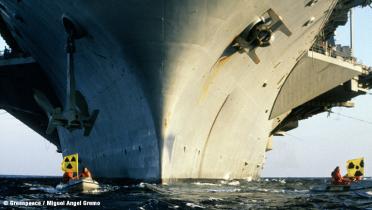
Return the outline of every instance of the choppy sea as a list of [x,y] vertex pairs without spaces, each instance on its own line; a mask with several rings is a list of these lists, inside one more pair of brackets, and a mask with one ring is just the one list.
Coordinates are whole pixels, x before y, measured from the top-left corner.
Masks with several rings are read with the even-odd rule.
[[257,181],[239,180],[230,180],[198,181],[172,184],[168,185],[150,185],[145,183],[133,184],[125,184],[108,180],[99,180],[102,188],[89,194],[75,193],[62,193],[56,190],[55,186],[59,183],[60,179],[55,177],[25,177],[4,176],[0,178],[0,208],[6,209],[23,208],[31,209],[50,208],[64,209],[75,208],[126,209],[372,209],[372,188],[360,191],[340,192],[336,193],[326,192],[311,192],[312,187],[328,184],[329,180],[325,178],[263,178]]

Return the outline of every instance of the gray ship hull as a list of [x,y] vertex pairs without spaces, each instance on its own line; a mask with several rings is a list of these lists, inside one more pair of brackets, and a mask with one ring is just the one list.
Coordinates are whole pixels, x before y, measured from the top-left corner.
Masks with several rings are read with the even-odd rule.
[[[283,106],[274,118],[272,111],[281,89],[294,67],[312,45],[335,5],[334,1],[320,1],[310,6],[311,1],[198,1],[86,1],[0,1],[2,16],[20,49],[30,54],[42,68],[62,106],[66,97],[66,73],[65,33],[61,20],[62,15],[68,15],[81,25],[85,33],[85,37],[76,41],[75,67],[77,89],[83,93],[91,109],[98,109],[100,112],[90,135],[84,138],[82,130],[71,131],[58,127],[58,143],[64,155],[78,153],[83,165],[88,166],[95,176],[104,177],[149,180],[200,179],[234,179],[257,178],[262,168],[273,131],[292,109],[323,93],[324,89],[315,91],[308,99],[292,106]],[[275,33],[275,39],[270,47],[256,49],[261,62],[256,65],[247,54],[236,51],[229,51],[235,39],[249,24],[270,9],[280,15],[292,33],[290,37],[279,31]],[[350,74],[328,89],[332,88],[358,74]]]

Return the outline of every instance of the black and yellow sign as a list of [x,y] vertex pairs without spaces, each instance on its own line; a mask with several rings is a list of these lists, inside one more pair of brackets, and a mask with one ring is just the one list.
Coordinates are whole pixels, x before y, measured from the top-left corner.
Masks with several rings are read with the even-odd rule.
[[347,161],[347,176],[350,177],[360,176],[364,176],[364,157],[350,160]]
[[62,167],[62,171],[69,172],[78,172],[78,153],[70,155],[69,156],[65,156],[63,159],[61,169]]

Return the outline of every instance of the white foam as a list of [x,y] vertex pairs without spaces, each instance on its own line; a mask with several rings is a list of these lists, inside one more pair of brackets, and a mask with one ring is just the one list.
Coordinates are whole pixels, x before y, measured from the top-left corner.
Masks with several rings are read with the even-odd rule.
[[138,186],[141,188],[144,188],[145,187],[145,183],[141,182]]
[[208,192],[239,192],[242,190],[238,188],[233,188],[231,189],[209,189]]
[[220,184],[208,183],[199,182],[195,182],[191,184],[202,186],[222,186]]
[[251,182],[253,179],[250,175],[248,178],[247,176],[245,180],[248,182]]
[[228,183],[228,185],[235,186],[241,185],[240,184],[240,182],[238,181],[232,181]]
[[192,208],[203,208],[204,210],[205,207],[192,203],[186,203],[186,206],[188,206]]
[[286,180],[284,179],[282,179],[278,181],[281,183],[284,184],[286,183]]
[[29,189],[33,191],[40,190],[38,191],[42,191],[48,193],[54,193],[52,194],[56,193],[60,193],[59,192],[56,188],[52,187],[30,187]]
[[208,200],[211,201],[221,201],[224,199],[212,197],[209,197]]
[[294,192],[305,193],[309,192],[309,190],[299,190],[295,189]]

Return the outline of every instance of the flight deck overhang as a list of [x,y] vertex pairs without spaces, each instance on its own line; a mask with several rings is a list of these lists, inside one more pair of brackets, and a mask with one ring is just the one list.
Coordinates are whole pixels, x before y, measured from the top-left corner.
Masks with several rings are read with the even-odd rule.
[[14,56],[10,53],[9,57],[0,57],[0,109],[4,109],[10,114],[21,121],[29,127],[37,132],[52,143],[56,145],[58,150],[60,150],[60,143],[58,133],[54,132],[49,135],[45,133],[46,128],[49,121],[44,112],[36,103],[33,97],[34,89],[42,90],[44,92],[52,99],[54,104],[58,105],[60,104],[54,92],[51,84],[38,63],[31,57]]
[[361,66],[353,64],[340,58],[336,58],[318,53],[313,51],[307,51],[294,67],[281,88],[272,108],[270,119],[277,117],[321,95],[363,73],[363,69]]

